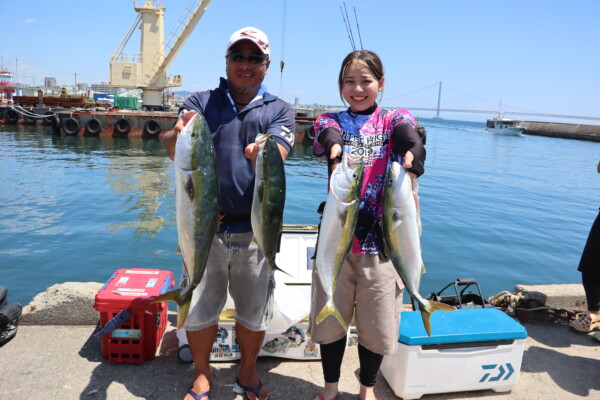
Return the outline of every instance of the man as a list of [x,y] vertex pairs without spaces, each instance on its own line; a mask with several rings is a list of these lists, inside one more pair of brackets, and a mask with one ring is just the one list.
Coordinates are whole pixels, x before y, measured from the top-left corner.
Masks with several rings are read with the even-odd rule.
[[236,382],[245,392],[246,398],[266,400],[269,394],[258,378],[255,365],[272,313],[272,300],[274,285],[273,272],[254,243],[250,218],[255,172],[255,163],[259,148],[255,143],[256,134],[269,132],[273,134],[284,160],[293,146],[294,117],[291,107],[284,101],[268,93],[262,84],[270,63],[270,50],[267,36],[258,29],[248,26],[233,33],[227,45],[226,60],[227,79],[221,78],[219,87],[213,90],[195,93],[186,100],[180,109],[180,117],[173,131],[166,134],[164,140],[170,159],[174,158],[176,136],[195,112],[203,113],[211,131],[218,162],[220,189],[220,211],[223,216],[220,229],[213,241],[204,277],[194,292],[191,307],[184,325],[195,365],[196,380],[184,400],[208,399],[211,381],[209,361],[218,326],[219,315],[226,301],[228,287],[236,309],[235,333],[241,352],[240,370]]

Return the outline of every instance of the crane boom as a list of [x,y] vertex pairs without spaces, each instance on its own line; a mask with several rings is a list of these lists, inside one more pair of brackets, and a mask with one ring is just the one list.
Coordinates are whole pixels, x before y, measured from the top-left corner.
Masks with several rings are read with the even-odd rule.
[[[181,75],[167,76],[167,69],[171,64],[203,15],[212,0],[193,0],[190,6],[184,10],[187,17],[179,21],[180,31],[171,34],[174,39],[173,46],[165,45],[164,34],[164,10],[160,0],[134,0],[134,8],[138,14],[133,24],[111,59],[110,64],[110,87],[142,88],[142,100],[145,108],[154,109],[161,108],[163,100],[163,89],[170,87],[181,86]],[[123,54],[123,50],[135,30],[139,25],[141,32],[140,56],[131,58]],[[168,54],[164,51],[168,47]]]
[[175,41],[169,52],[157,70],[155,76],[151,82],[155,82],[162,72],[166,71],[179,52],[183,45],[187,40],[197,24],[210,4],[212,0],[202,0],[196,7],[188,20],[184,25],[180,33],[176,37]]

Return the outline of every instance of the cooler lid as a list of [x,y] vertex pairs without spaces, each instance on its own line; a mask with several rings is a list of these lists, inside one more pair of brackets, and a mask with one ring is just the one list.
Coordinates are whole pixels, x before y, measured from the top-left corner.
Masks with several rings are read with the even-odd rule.
[[174,284],[172,272],[163,270],[154,269],[132,268],[126,269],[118,269],[113,274],[96,294],[96,305],[109,302],[116,307],[125,307],[135,299],[154,297],[171,290]]
[[435,311],[431,317],[431,337],[426,334],[420,311],[412,311],[402,312],[399,330],[399,342],[409,345],[418,345],[471,342],[491,341],[527,338],[526,329],[519,323],[501,311],[493,308],[474,308],[472,309],[459,309],[455,311]]

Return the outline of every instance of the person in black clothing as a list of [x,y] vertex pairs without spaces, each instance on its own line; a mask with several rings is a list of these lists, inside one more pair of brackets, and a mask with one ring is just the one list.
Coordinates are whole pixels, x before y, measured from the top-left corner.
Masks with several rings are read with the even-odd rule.
[[[584,332],[590,332],[600,328],[600,212],[594,222],[590,231],[578,268],[582,275],[582,283],[585,291],[588,311],[578,314],[575,319],[570,322],[570,326],[579,331]],[[600,173],[600,161],[597,167],[597,172]],[[597,334],[596,338],[600,341],[600,335]]]

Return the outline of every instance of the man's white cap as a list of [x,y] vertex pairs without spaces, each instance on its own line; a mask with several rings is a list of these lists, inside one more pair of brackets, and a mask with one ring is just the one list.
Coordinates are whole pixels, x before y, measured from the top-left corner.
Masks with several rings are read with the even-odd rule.
[[252,27],[246,27],[237,31],[232,34],[227,45],[227,51],[236,43],[242,40],[249,40],[256,44],[264,55],[270,56],[270,48],[267,36],[264,32],[259,29]]

